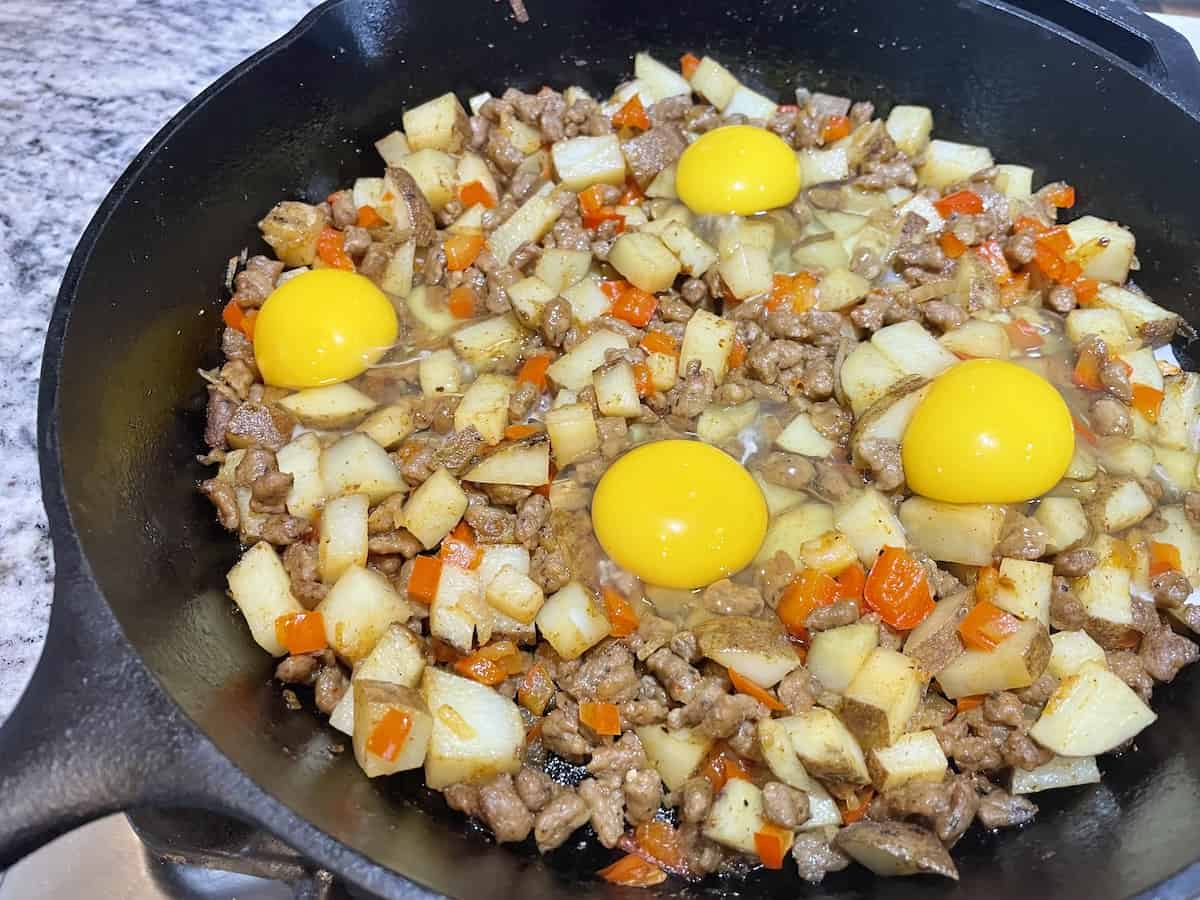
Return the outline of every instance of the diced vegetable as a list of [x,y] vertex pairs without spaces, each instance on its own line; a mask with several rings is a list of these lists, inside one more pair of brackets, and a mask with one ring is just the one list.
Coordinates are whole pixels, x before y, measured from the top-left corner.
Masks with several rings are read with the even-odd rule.
[[1091,664],[1082,667],[1077,673],[1062,680],[1046,704],[1039,719],[1030,729],[1030,736],[1041,745],[1063,756],[1092,756],[1112,750],[1134,737],[1157,718],[1136,693],[1120,678],[1105,668]]
[[1035,619],[1049,628],[1050,605],[1052,588],[1053,568],[1051,564],[1008,558],[1001,560],[999,571],[999,587],[991,599],[997,607],[1024,619]]
[[524,624],[531,623],[543,605],[544,596],[540,587],[525,574],[510,566],[506,566],[500,570],[486,587],[485,599],[494,608]]
[[1154,507],[1153,502],[1138,482],[1133,480],[1126,480],[1105,485],[1094,497],[1088,509],[1089,517],[1100,532],[1113,533],[1123,530],[1139,522],[1152,512]]
[[749,854],[757,854],[755,837],[764,827],[762,791],[750,782],[740,779],[730,779],[716,797],[704,825],[703,833],[707,838],[736,851]]
[[461,151],[469,131],[466,113],[454,93],[447,93],[411,109],[405,110],[402,117],[404,129],[411,150],[418,151],[428,148],[453,153]]
[[548,376],[559,386],[572,390],[580,390],[591,382],[593,371],[604,363],[606,352],[611,349],[628,349],[628,344],[625,339],[611,331],[601,330],[593,333],[551,364],[547,371]]
[[891,745],[901,736],[920,702],[925,680],[910,658],[897,651],[876,647],[868,657],[845,690],[840,716],[856,737],[862,747],[869,748]]
[[412,151],[407,139],[403,132],[397,130],[391,132],[375,142],[376,149],[387,165],[396,165],[405,157],[409,155]]
[[376,402],[348,384],[342,383],[328,386],[300,390],[281,399],[278,404],[296,417],[303,424],[311,427],[327,429],[341,428],[356,423],[377,407]]
[[1124,283],[1127,278],[1135,247],[1134,235],[1116,223],[1092,216],[1084,216],[1068,224],[1066,229],[1078,253],[1083,250],[1087,257],[1083,264],[1083,276],[1119,285]]
[[727,106],[739,84],[738,80],[724,67],[710,57],[704,56],[689,79],[691,90],[703,97],[720,111]]
[[970,319],[962,325],[944,334],[940,339],[942,346],[953,353],[968,358],[985,358],[1008,359],[1011,352],[1011,341],[1005,328],[998,324],[977,319]]
[[677,72],[652,57],[648,52],[638,52],[634,58],[634,72],[636,79],[643,84],[642,94],[650,98],[647,102],[652,104],[668,97],[691,94],[692,88],[688,81]]
[[748,119],[767,121],[774,115],[778,107],[774,101],[740,84],[732,93],[728,102],[723,111],[724,115],[729,116],[739,114],[744,116]]
[[904,373],[871,343],[865,342],[859,344],[844,360],[838,377],[855,415],[860,415],[888,392],[890,388],[904,377]]
[[596,137],[582,136],[556,142],[551,148],[551,154],[558,177],[567,189],[578,192],[594,184],[623,185],[626,175],[626,166],[617,134],[610,134]]
[[763,564],[769,560],[780,550],[794,554],[804,542],[820,536],[834,527],[833,509],[824,503],[807,502],[781,514],[770,522],[766,536],[755,559],[756,563]]
[[701,440],[711,444],[719,444],[733,437],[745,428],[750,426],[759,413],[760,407],[758,401],[751,400],[735,406],[721,406],[713,404],[707,407],[697,420],[696,431]]
[[1072,548],[1087,538],[1090,528],[1087,517],[1083,507],[1079,500],[1067,497],[1045,497],[1041,502],[1034,516],[1046,533],[1048,539],[1046,553],[1056,553]]
[[999,541],[1006,513],[1002,505],[947,504],[915,496],[905,501],[900,507],[899,518],[913,545],[938,561],[959,563],[969,565],[986,565],[991,562],[993,549]]
[[575,659],[610,633],[611,626],[588,589],[576,581],[572,581],[559,591],[547,598],[535,621],[542,635],[563,659]]
[[741,616],[719,616],[695,626],[694,630],[702,655],[729,669],[733,669],[763,688],[770,688],[780,681],[786,674],[801,664],[780,626],[768,620]]
[[282,616],[303,613],[304,609],[291,593],[290,579],[275,550],[269,543],[262,541],[249,548],[228,574],[229,592],[244,617],[256,643],[274,657],[287,654],[276,630],[276,622]]
[[424,673],[421,690],[433,720],[433,728],[425,765],[425,784],[436,790],[458,782],[482,782],[502,773],[515,773],[521,768],[521,751],[525,740],[524,727],[517,705],[493,689],[429,666]]
[[369,501],[367,494],[356,493],[329,500],[324,506],[319,525],[318,559],[321,578],[327,584],[334,584],[346,569],[354,565],[362,566],[366,564],[368,539],[367,524]]
[[530,444],[525,443],[509,446],[490,454],[463,475],[464,480],[482,484],[507,484],[537,487],[550,482],[550,446],[545,440]]
[[310,519],[325,501],[325,486],[320,474],[320,464],[321,450],[320,441],[314,433],[308,432],[299,436],[277,452],[276,457],[279,471],[293,476],[293,482],[286,499],[287,510],[291,515]]
[[991,153],[987,148],[937,139],[930,141],[925,151],[925,162],[917,169],[921,186],[943,188],[954,183],[967,180],[973,173],[993,165],[994,161]]
[[775,444],[782,449],[792,453],[819,458],[826,458],[835,447],[834,443],[819,433],[813,425],[810,416],[805,413],[799,413],[776,438]]
[[[1019,629],[1020,619],[1001,609],[987,599],[980,599],[958,625],[959,634],[968,649],[986,651],[991,651]],[[976,592],[977,598],[981,592],[978,584]]]
[[468,498],[455,477],[444,469],[438,469],[431,477],[413,491],[404,507],[404,526],[428,549],[435,547],[460,520],[468,505]]
[[540,188],[507,220],[489,235],[487,247],[502,264],[506,264],[517,247],[526,242],[538,242],[550,229],[561,214],[561,209],[552,199],[554,184],[547,183]]
[[680,262],[657,236],[645,233],[626,233],[617,238],[610,251],[608,262],[630,282],[641,290],[653,293],[669,289],[681,270]]
[[897,518],[890,503],[883,495],[873,488],[867,488],[842,501],[834,510],[833,522],[838,530],[848,537],[864,566],[872,566],[881,550],[886,546],[906,546],[905,529]]
[[997,174],[993,184],[1010,199],[1024,200],[1030,197],[1032,192],[1033,169],[1025,166],[1009,164],[1001,164],[996,166]]
[[354,680],[351,690],[354,695],[353,745],[356,759],[366,775],[371,778],[422,767],[433,729],[433,720],[423,697],[413,688],[387,682],[360,678]]
[[691,360],[700,360],[701,368],[713,371],[718,385],[724,380],[729,364],[730,355],[733,349],[736,333],[736,325],[732,321],[703,310],[697,310],[687,322],[679,355],[679,373],[684,374]]
[[1139,292],[1112,285],[1103,285],[1099,288],[1098,299],[1100,306],[1120,313],[1128,330],[1139,337],[1150,346],[1159,346],[1167,342],[1174,333],[1180,321],[1179,316],[1161,307]]
[[407,486],[396,466],[383,447],[366,434],[355,432],[344,437],[323,452],[320,459],[320,473],[326,496],[333,497],[353,493],[365,493],[373,505],[394,494],[407,492]]
[[692,775],[710,750],[714,739],[690,729],[669,730],[662,725],[636,726],[635,731],[641,741],[651,765],[657,770],[668,790],[678,790]]
[[962,592],[937,602],[932,612],[910,632],[903,649],[904,653],[914,659],[923,671],[931,675],[936,675],[962,653],[964,648],[958,631],[959,622],[967,610],[968,593]]
[[870,282],[861,276],[843,267],[835,267],[828,271],[820,281],[816,289],[817,298],[816,307],[822,310],[840,311],[852,306],[864,298],[870,290]]
[[901,150],[910,157],[918,157],[928,145],[933,125],[932,112],[928,107],[897,105],[890,112],[885,124],[887,133]]
[[457,161],[447,153],[437,149],[425,148],[414,152],[399,162],[398,166],[408,172],[419,188],[434,212],[439,211],[455,198],[455,191],[457,183]]
[[396,403],[377,409],[355,428],[355,431],[363,433],[381,447],[385,449],[393,448],[410,435],[415,429],[413,407],[407,403]]
[[[806,187],[811,185],[843,180],[849,176],[849,162],[846,147],[834,147],[825,149],[807,148],[797,153],[802,185]],[[865,224],[865,218],[855,216],[859,221],[859,227]],[[845,235],[839,232],[839,238]]]
[[510,396],[515,386],[511,377],[492,374],[483,374],[470,384],[454,414],[455,429],[460,431],[472,426],[476,427],[486,444],[497,444],[503,439],[505,427],[508,423],[508,406]]
[[932,378],[958,362],[954,355],[937,342],[920,324],[914,321],[904,321],[885,327],[875,332],[871,339],[872,344],[898,369],[906,374]]
[[671,221],[666,223],[659,235],[664,245],[678,258],[682,271],[694,277],[700,277],[718,261],[718,255],[715,249],[696,235],[691,229],[680,223]]
[[1015,632],[991,651],[967,650],[956,658],[938,673],[937,678],[944,694],[950,699],[1005,690],[1012,690],[1031,685],[1045,670],[1051,651],[1049,638],[1043,626],[1037,621],[1021,621]]
[[1077,344],[1089,335],[1095,335],[1102,338],[1110,347],[1119,351],[1125,349],[1131,340],[1131,335],[1120,313],[1113,309],[1101,308],[1073,309],[1066,317],[1066,332],[1072,343]]
[[816,633],[812,638],[806,663],[809,670],[826,689],[839,693],[845,691],[878,644],[878,627],[870,622],[851,624]]
[[947,774],[948,762],[933,731],[925,730],[902,735],[891,746],[874,748],[868,756],[868,765],[875,788],[881,792],[892,790],[910,782],[941,782]]
[[599,447],[599,437],[590,404],[574,403],[555,408],[547,412],[544,419],[556,465],[560,469],[581,458]]
[[782,720],[790,735],[796,752],[806,769],[818,778],[850,782],[856,784],[867,784],[870,779],[863,751],[854,736],[833,711],[820,707],[815,707],[808,711]]
[[1060,679],[1076,674],[1085,664],[1097,664],[1103,667],[1108,667],[1105,652],[1085,631],[1062,631],[1051,635],[1052,650],[1047,671],[1056,678]]
[[1014,795],[1034,793],[1042,791],[1096,783],[1100,782],[1101,776],[1094,756],[1075,757],[1057,756],[1048,762],[1032,770],[1013,768],[1010,791]]
[[493,620],[490,609],[483,599],[479,576],[477,572],[443,559],[436,592],[430,607],[429,625],[430,633],[465,654],[470,652],[477,636],[482,644],[490,639]]
[[367,657],[391,624],[406,622],[411,614],[407,601],[399,596],[385,577],[360,565],[353,565],[345,569],[317,608],[324,618],[327,642],[339,656],[350,663],[355,663]]
[[496,366],[501,361],[513,358],[519,350],[525,333],[510,313],[480,321],[458,329],[452,336],[451,342],[458,355],[478,369],[485,371]]

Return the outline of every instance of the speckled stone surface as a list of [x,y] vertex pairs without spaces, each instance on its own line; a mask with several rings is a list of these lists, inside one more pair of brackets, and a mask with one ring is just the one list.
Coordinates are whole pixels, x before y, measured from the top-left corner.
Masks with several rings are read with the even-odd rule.
[[6,304],[0,332],[0,721],[14,707],[38,658],[51,603],[53,562],[37,474],[36,439],[37,382],[46,323],[65,267],[81,232],[112,183],[151,136],[194,95],[242,59],[281,35],[317,4],[315,0],[217,0],[205,3],[175,0],[0,0],[0,183],[0,295]]

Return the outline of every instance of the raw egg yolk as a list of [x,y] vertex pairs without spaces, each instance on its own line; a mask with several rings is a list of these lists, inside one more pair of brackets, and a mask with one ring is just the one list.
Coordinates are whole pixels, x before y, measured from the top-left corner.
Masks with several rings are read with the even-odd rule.
[[903,437],[902,459],[908,487],[916,493],[935,500],[956,503],[1013,503],[1043,495],[1063,477],[1074,452],[1074,435],[1071,414],[1060,393],[1047,381],[1028,369],[1006,361],[981,359],[962,362],[938,377],[917,407]]
[[787,205],[796,197],[801,185],[796,154],[779,136],[763,128],[744,125],[734,125],[719,128],[702,135],[683,152],[677,165],[676,186],[679,197],[692,211],[702,214],[733,214],[748,215]]
[[398,318],[389,298],[366,277],[347,271],[330,268],[310,271],[291,278],[267,297],[254,322],[254,355],[266,384],[299,389],[342,382],[360,374],[379,359],[398,338]]
[[691,590],[732,574],[749,565],[762,543],[769,519],[763,493],[745,468],[722,451],[698,441],[666,440],[640,446],[627,453],[609,468],[597,485],[592,504],[593,527],[602,548],[617,564],[653,585]]

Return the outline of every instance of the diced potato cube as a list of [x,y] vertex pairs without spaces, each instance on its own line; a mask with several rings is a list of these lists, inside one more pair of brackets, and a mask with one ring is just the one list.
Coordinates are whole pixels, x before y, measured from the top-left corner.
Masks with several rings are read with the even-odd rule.
[[1112,475],[1132,475],[1142,479],[1150,476],[1155,463],[1155,452],[1149,444],[1122,438],[1115,438],[1105,442],[1100,451],[1100,458],[1106,471]]
[[1089,507],[1089,515],[1098,532],[1113,533],[1123,530],[1141,521],[1153,511],[1154,503],[1136,480],[1126,480],[1107,485],[1098,492]]
[[508,567],[522,574],[529,574],[531,561],[529,552],[524,546],[509,544],[492,544],[481,547],[482,557],[475,571],[480,580],[480,583],[485,589],[502,569]]
[[287,652],[276,636],[276,620],[281,616],[305,611],[291,592],[290,579],[273,546],[263,540],[248,549],[228,574],[229,592],[245,619],[255,642],[272,656],[284,656]]
[[553,290],[558,293],[577,283],[587,275],[592,256],[588,251],[564,249],[549,249],[543,253],[535,268],[535,275]]
[[[497,183],[492,171],[482,157],[474,153],[467,152],[463,154],[459,160],[457,170],[457,185],[459,189],[473,182],[478,181],[494,200],[499,200],[500,194]],[[482,231],[481,221],[478,230]]]
[[561,657],[568,660],[577,658],[609,634],[611,627],[607,618],[597,605],[590,591],[577,581],[573,581],[546,599],[535,620],[540,633]]
[[[806,187],[818,184],[843,180],[849,176],[849,158],[845,147],[832,147],[823,149],[809,148],[802,150],[797,154],[802,186]],[[864,218],[860,224],[865,224]]]
[[654,352],[646,355],[646,364],[651,374],[651,381],[656,391],[664,392],[670,390],[676,383],[678,379],[677,361],[674,355]]
[[347,568],[353,565],[365,565],[367,557],[368,532],[367,521],[370,500],[367,495],[359,493],[342,496],[329,500],[324,506],[319,525],[318,562],[322,581],[329,585],[336,582]]
[[1077,673],[1062,680],[1047,702],[1039,719],[1031,728],[1029,734],[1037,743],[1062,756],[1092,756],[1112,750],[1134,737],[1157,718],[1136,693],[1119,677],[1105,668],[1093,664],[1086,665]]
[[800,548],[800,560],[805,566],[830,575],[837,575],[858,562],[857,552],[847,537],[835,529],[806,542]]
[[877,647],[866,660],[845,690],[840,716],[857,738],[861,746],[871,748],[893,744],[902,734],[920,702],[924,686],[924,679],[911,658],[897,651]]
[[276,255],[288,268],[312,265],[316,256],[317,241],[327,221],[316,206],[296,201],[282,201],[274,206],[258,224],[264,240],[274,251]]
[[1049,636],[1039,621],[1027,620],[1021,622],[1018,629],[991,651],[968,649],[938,673],[937,679],[946,697],[953,700],[964,696],[1016,689],[1029,686],[1040,676],[1047,666],[1051,651]]
[[1028,199],[1032,193],[1032,181],[1034,173],[1033,169],[1025,166],[1009,164],[1002,164],[997,166],[997,174],[994,180],[995,187],[1005,194],[1008,198],[1020,200]]
[[867,295],[871,287],[870,282],[861,276],[844,268],[835,268],[825,274],[817,285],[816,292],[817,297],[816,304],[817,309],[832,311],[839,311],[854,305]]
[[740,84],[732,94],[723,112],[727,116],[738,114],[745,116],[747,119],[767,121],[774,115],[778,107],[772,100]]
[[1009,791],[1015,795],[1034,793],[1045,790],[1069,787],[1100,782],[1101,776],[1094,756],[1078,757],[1056,756],[1049,762],[1032,770],[1014,768]]
[[868,764],[874,786],[881,792],[892,790],[912,781],[940,783],[946,775],[948,766],[946,757],[933,731],[926,730],[902,735],[891,746],[874,748],[868,756]]
[[611,306],[611,301],[604,293],[598,277],[589,275],[562,292],[561,296],[571,307],[573,318],[583,325],[591,322],[607,313]]
[[477,636],[480,645],[490,640],[494,619],[493,612],[484,600],[481,582],[476,570],[468,570],[452,564],[443,563],[435,595],[430,605],[429,628],[431,635],[451,645],[464,654],[470,652]]
[[525,735],[524,724],[516,704],[491,688],[429,666],[424,672],[421,690],[433,720],[433,729],[425,765],[425,784],[436,791],[459,782],[481,783],[503,773],[515,774],[521,767]]
[[[325,501],[325,486],[320,473],[321,446],[316,434],[307,431],[279,450],[276,455],[278,470],[293,476],[293,482],[286,499],[286,506],[289,513],[298,517],[311,519]],[[235,451],[227,456],[227,462],[233,454],[245,451]]]
[[862,414],[904,377],[904,373],[870,342],[862,342],[844,359],[838,378],[856,416]]
[[368,656],[354,667],[354,677],[393,683],[415,688],[419,684],[425,667],[424,644],[410,629],[399,623],[393,623],[383,633]]
[[634,59],[634,71],[636,79],[644,84],[644,91],[654,98],[651,103],[670,97],[681,95],[691,95],[692,86],[674,69],[663,64],[646,52],[638,52]]
[[1044,627],[1049,627],[1049,620],[1053,573],[1053,566],[1046,563],[1009,558],[1003,558],[999,568],[1000,583],[993,601],[995,605],[1021,618],[1038,620]]
[[659,724],[635,727],[650,764],[657,770],[668,790],[677,791],[690,778],[709,751],[713,742],[712,738],[688,728],[669,730]]
[[718,384],[722,383],[727,372],[729,356],[733,349],[736,333],[736,323],[704,310],[697,310],[689,320],[686,325],[679,358],[679,373],[684,374],[691,360],[700,360],[702,371],[706,369],[712,371]]
[[909,423],[919,404],[929,392],[930,384],[918,376],[908,376],[895,385],[859,417],[851,433],[851,446],[854,462],[866,468],[866,461],[862,458],[864,446],[869,442],[880,441],[901,442]]
[[919,156],[928,145],[933,125],[932,111],[927,107],[906,105],[897,105],[891,110],[885,123],[887,133],[901,150],[911,158]]
[[1155,438],[1157,443],[1169,448],[1181,450],[1195,450],[1198,418],[1200,413],[1200,375],[1189,371],[1164,378],[1164,395],[1159,412]]
[[1090,618],[1118,629],[1129,628],[1133,623],[1131,596],[1131,575],[1127,569],[1102,559],[1101,563],[1073,583],[1074,592]]
[[543,590],[525,574],[510,566],[505,566],[495,576],[487,587],[485,593],[485,599],[492,607],[524,624],[532,623],[544,602]]
[[398,165],[410,174],[435,212],[439,211],[455,198],[457,182],[457,161],[445,152],[435,149],[421,149],[404,158]]
[[507,289],[507,295],[519,321],[532,328],[538,327],[541,321],[544,307],[558,296],[560,291],[536,276],[531,276],[517,282]]
[[700,277],[717,262],[718,256],[717,251],[710,245],[701,239],[688,227],[678,222],[668,221],[659,235],[664,244],[678,259],[684,272],[694,277]]
[[514,251],[525,242],[538,242],[550,229],[561,214],[561,208],[551,199],[555,186],[548,182],[540,188],[507,220],[490,235],[487,242],[488,248],[501,264],[507,264]]
[[762,545],[754,560],[758,564],[765,564],[781,549],[794,558],[799,555],[800,548],[806,541],[820,536],[834,527],[834,517],[832,508],[824,503],[805,502],[800,505],[790,509],[774,518],[770,523]]
[[841,242],[834,238],[826,238],[798,245],[793,251],[792,256],[794,262],[799,266],[805,268],[820,268],[829,270],[846,268],[849,264],[849,256]]
[[410,435],[415,427],[412,405],[405,403],[399,403],[386,406],[375,411],[356,427],[354,431],[363,433],[381,447],[385,449],[393,448]]
[[397,130],[391,132],[375,142],[374,146],[381,157],[387,165],[398,165],[401,160],[413,151],[404,133]]
[[676,184],[677,166],[673,163],[659,172],[645,188],[645,195],[652,199],[678,199]]
[[544,419],[556,465],[561,469],[599,448],[599,437],[591,406],[583,403],[574,403],[555,408],[546,413]]
[[778,780],[807,794],[809,801],[809,819],[800,826],[800,831],[809,831],[842,825],[841,813],[836,803],[822,785],[808,774],[796,753],[786,719],[763,718],[758,721],[759,746],[772,775]]
[[1159,509],[1158,514],[1164,521],[1166,527],[1154,538],[1158,541],[1171,544],[1179,550],[1182,569],[1193,583],[1200,579],[1200,540],[1195,529],[1190,523],[1182,507],[1178,506],[1166,506]]
[[818,778],[862,784],[868,783],[870,779],[863,751],[854,736],[833,712],[821,707],[815,707],[807,712],[780,720],[788,730],[794,747],[802,763],[809,772]]
[[408,487],[387,451],[366,434],[356,432],[346,436],[325,450],[321,456],[320,472],[326,496],[334,497],[346,494],[363,493],[375,504],[396,493],[405,493]]
[[609,330],[599,330],[590,335],[550,365],[547,371],[549,378],[562,388],[577,391],[591,383],[594,370],[604,364],[607,351],[611,349],[629,349],[626,339]]
[[717,616],[695,626],[694,630],[702,655],[748,678],[760,687],[769,688],[776,684],[801,663],[778,621],[741,616]]
[[903,647],[903,652],[915,660],[924,672],[936,676],[964,651],[964,647],[957,630],[959,624],[968,611],[970,592],[963,591],[938,601],[930,614],[911,631]]
[[776,438],[775,444],[782,449],[792,453],[818,458],[826,458],[834,449],[836,445],[817,431],[807,413],[799,413]]
[[[1128,351],[1119,355],[1120,360],[1130,367],[1130,381],[1135,384],[1140,384],[1158,390],[1163,390],[1163,377],[1152,348],[1147,347],[1139,349]],[[1135,332],[1139,324],[1126,322]],[[1113,290],[1107,288],[1103,290]]]
[[505,484],[538,487],[549,483],[550,447],[546,440],[533,443],[521,443],[506,447],[488,455],[464,474],[462,479],[479,484]]
[[[354,696],[353,745],[356,760],[367,776],[372,778],[418,768],[423,765],[433,729],[433,720],[421,695],[411,687],[366,679],[355,679],[351,691]],[[410,727],[402,745],[394,751],[394,758],[378,755],[370,749],[371,737],[387,717],[398,713],[404,717]]]
[[837,693],[844,692],[878,644],[878,628],[873,622],[847,625],[815,633],[812,637],[811,644],[806,664],[809,670],[820,682],[822,686]]
[[743,779],[729,779],[715,799],[704,824],[703,834],[710,840],[741,853],[753,855],[757,853],[755,836],[766,824],[763,814],[763,799],[761,790],[750,782]]
[[377,406],[374,400],[346,383],[300,390],[281,399],[278,404],[296,417],[303,424],[314,428],[331,429],[345,427],[360,420]]
[[773,274],[769,250],[759,247],[744,245],[737,245],[728,252],[721,254],[717,266],[722,279],[732,294],[739,300],[771,291]]
[[1083,630],[1077,631],[1061,631],[1051,635],[1052,650],[1047,670],[1054,678],[1061,679],[1075,674],[1086,664],[1098,664],[1103,667],[1108,667],[1105,651]]
[[696,431],[701,440],[714,445],[719,444],[733,437],[753,422],[760,408],[758,401],[751,400],[737,405],[728,407],[711,404],[702,412],[697,422]]
[[727,106],[739,85],[738,80],[726,69],[712,58],[704,56],[690,78],[690,89],[700,95],[720,111]]
[[[1098,297],[1101,306],[1118,311],[1121,315],[1129,331],[1139,337],[1150,347],[1162,346],[1170,341],[1181,321],[1180,317],[1156,304],[1143,294],[1117,286],[1102,285]],[[1153,385],[1152,381],[1142,382],[1135,374],[1134,381]]]
[[457,357],[453,350],[447,348],[435,351],[422,358],[418,365],[418,375],[423,395],[428,396],[436,396],[460,393],[462,374]]
[[451,531],[461,518],[468,505],[468,498],[455,477],[443,468],[439,468],[431,477],[413,491],[403,509],[404,527],[418,539],[426,549],[432,549]]
[[412,151],[418,151],[428,148],[454,153],[461,151],[469,131],[466,113],[454,93],[447,93],[404,112],[402,118],[404,129]]
[[664,291],[671,287],[681,270],[680,262],[661,240],[652,234],[634,232],[624,234],[617,238],[610,251],[608,261],[618,272],[639,289],[653,293]]
[[626,175],[626,167],[618,136],[614,133],[597,137],[583,136],[557,141],[551,148],[551,155],[560,180],[567,189],[578,192],[596,183],[623,186]]
[[991,563],[994,548],[1000,537],[1006,514],[1005,507],[997,505],[949,504],[914,496],[904,502],[900,508],[899,517],[914,546],[922,550],[938,561],[983,566]]
[[994,164],[992,154],[987,148],[936,139],[931,141],[925,151],[925,162],[918,169],[919,182],[924,187],[943,188],[953,183],[966,180],[973,174]]
[[324,620],[327,641],[332,649],[344,660],[355,663],[366,658],[391,624],[407,622],[411,614],[408,602],[397,593],[385,577],[360,565],[352,565],[345,570],[317,607]]
[[871,339],[872,344],[899,369],[906,374],[932,378],[954,365],[957,361],[956,357],[942,346],[916,321],[904,321],[883,328],[875,332]]
[[886,546],[904,547],[908,545],[904,527],[896,516],[888,499],[873,488],[868,488],[845,499],[835,507],[833,521],[837,529],[846,535],[854,546],[863,565],[869,568],[874,562],[880,551]]
[[1188,451],[1174,450],[1159,446],[1153,447],[1154,460],[1160,471],[1177,491],[1184,492],[1195,489],[1196,484],[1197,454]]
[[[1133,233],[1116,223],[1093,216],[1084,216],[1070,223],[1066,227],[1075,247],[1074,253],[1081,253],[1087,259],[1083,264],[1083,276],[1119,285],[1124,283],[1128,275],[1135,247],[1135,239]],[[1096,248],[1101,248],[1098,252],[1092,253]]]
[[485,443],[492,445],[499,443],[503,438],[503,433],[508,423],[508,403],[515,386],[513,377],[485,373],[471,383],[455,411],[454,424],[456,430],[461,431],[472,426],[478,430]]
[[497,366],[500,362],[513,358],[519,350],[526,333],[510,313],[470,324],[455,331],[450,340],[458,355],[481,371],[486,371]]
[[1048,554],[1060,552],[1074,547],[1086,539],[1090,529],[1086,514],[1079,500],[1068,497],[1045,497],[1040,503],[1034,517],[1046,532],[1048,540],[1046,550]]
[[941,345],[953,353],[975,358],[983,358],[1008,359],[1011,352],[1011,343],[1007,331],[999,324],[978,319],[970,319],[961,326],[946,333],[940,338]]
[[1131,340],[1131,336],[1120,313],[1113,309],[1095,307],[1073,310],[1067,315],[1066,328],[1067,335],[1073,343],[1077,344],[1089,335],[1095,335],[1102,338],[1111,347],[1119,351],[1124,349]]
[[641,414],[641,406],[632,366],[627,361],[619,361],[596,370],[593,375],[593,382],[599,411],[605,416],[620,417],[634,417]]
[[926,223],[925,233],[930,235],[938,233],[944,229],[945,222],[931,200],[923,194],[915,194],[895,211],[901,219],[910,212],[915,214],[922,218]]
[[460,321],[449,312],[448,295],[444,288],[436,287],[431,288],[425,285],[416,285],[406,297],[406,305],[413,318],[433,337],[440,337],[449,333],[459,326]]

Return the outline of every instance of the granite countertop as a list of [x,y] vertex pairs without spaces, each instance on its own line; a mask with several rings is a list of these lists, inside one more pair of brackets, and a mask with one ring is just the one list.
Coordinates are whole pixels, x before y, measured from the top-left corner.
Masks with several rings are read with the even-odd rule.
[[0,148],[0,294],[8,311],[0,331],[0,594],[0,721],[13,709],[40,653],[50,607],[53,561],[37,475],[36,400],[41,353],[49,314],[71,252],[99,202],[137,152],[178,109],[229,68],[283,33],[317,4],[317,0],[217,0],[208,4],[183,0],[57,0],[0,4]]

